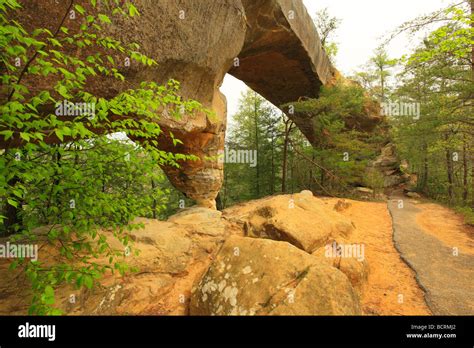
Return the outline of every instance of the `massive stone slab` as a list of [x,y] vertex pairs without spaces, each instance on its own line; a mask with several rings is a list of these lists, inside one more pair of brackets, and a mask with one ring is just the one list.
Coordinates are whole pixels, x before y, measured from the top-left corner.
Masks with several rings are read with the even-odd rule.
[[313,22],[302,1],[280,0],[242,0],[245,9],[248,28],[246,32],[245,43],[243,48],[239,55],[239,65],[232,68],[229,73],[241,80],[268,100],[277,106],[290,102],[296,101],[302,97],[317,97],[321,86],[334,78],[335,71],[323,49]]
[[191,298],[190,315],[360,315],[359,298],[345,275],[335,268],[318,261],[318,259],[287,243],[253,238],[233,236],[227,239],[206,273],[194,289]]
[[[287,242],[306,252],[311,253],[324,246],[335,238],[347,237],[355,230],[350,220],[335,211],[322,200],[316,197],[308,190],[294,195],[273,196],[228,208],[224,212],[225,217],[243,228],[247,236],[270,239]],[[319,222],[315,225],[315,216]]]

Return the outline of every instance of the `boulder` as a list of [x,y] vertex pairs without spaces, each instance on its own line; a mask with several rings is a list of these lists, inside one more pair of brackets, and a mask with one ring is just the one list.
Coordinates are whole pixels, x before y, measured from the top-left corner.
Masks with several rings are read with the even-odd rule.
[[384,178],[384,186],[385,188],[392,187],[399,185],[405,182],[405,180],[403,177],[403,176],[396,174],[392,175],[386,176]]
[[358,297],[346,276],[335,268],[321,262],[316,258],[285,242],[234,236],[227,240],[204,276],[192,291],[190,310],[190,315],[360,315],[360,309]]
[[345,274],[354,288],[359,292],[360,294],[363,286],[368,280],[369,268],[368,264],[365,258],[365,254],[361,257],[361,255],[353,255],[350,257],[345,257],[334,255],[334,253],[328,253],[328,248],[331,249],[333,248],[332,242],[339,246],[344,245],[350,246],[355,245],[362,245],[359,243],[351,242],[341,238],[337,241],[335,240],[312,253],[313,256],[317,258],[321,262],[329,265],[338,269]]
[[341,212],[348,209],[351,205],[351,203],[347,202],[344,200],[338,200],[336,204],[334,206],[334,210],[338,212]]
[[374,168],[382,175],[383,179],[383,187],[388,188],[395,187],[400,185],[407,181],[402,168],[406,168],[407,163],[399,160],[396,149],[395,145],[393,143],[389,143],[382,148],[379,156],[371,164],[369,168]]
[[[114,249],[125,253],[117,259],[137,270],[123,275],[107,272],[93,288],[77,290],[73,285],[62,285],[55,289],[56,307],[62,309],[66,315],[205,315],[209,314],[316,315],[351,315],[360,313],[357,294],[362,289],[368,274],[367,264],[354,259],[325,257],[324,247],[334,241],[340,244],[356,243],[360,235],[350,220],[334,210],[337,200],[321,199],[306,191],[299,194],[278,196],[244,203],[221,212],[201,207],[185,209],[165,221],[141,218],[134,221],[143,224],[143,228],[127,232],[133,244],[132,253],[127,256],[126,251],[110,231],[101,231]],[[9,260],[0,260],[0,277],[5,281],[0,283],[0,315],[26,315],[31,298],[29,281],[19,270],[8,271]],[[39,258],[46,266],[59,261],[59,247],[49,244],[44,236],[50,228],[46,226],[37,231],[41,248]],[[345,213],[350,218],[361,202],[351,202]],[[279,229],[279,234],[265,235],[267,223]],[[109,265],[108,257],[93,260],[100,265]],[[284,240],[289,239],[294,245]],[[133,250],[140,250],[138,255]]]
[[394,144],[390,143],[389,143],[381,149],[381,153],[374,163],[374,166],[379,167],[385,167],[398,166],[401,164],[400,163],[396,154],[396,148]]
[[[160,221],[142,218],[134,222],[143,224],[143,228],[128,233],[132,243],[131,253],[127,253],[125,248],[115,237],[112,232],[106,231],[101,232],[113,249],[124,252],[116,261],[126,262],[131,270],[122,276],[117,271],[113,274],[107,272],[96,286],[90,290],[83,288],[79,291],[73,286],[65,284],[55,289],[56,307],[68,315],[94,314],[99,315],[124,315],[128,314],[143,315],[151,314],[158,315],[182,315],[187,314],[191,289],[194,282],[200,279],[208,267],[214,254],[218,251],[224,240],[224,227],[219,224],[221,213],[201,208],[182,212],[168,221]],[[0,276],[8,281],[0,283],[0,315],[22,315],[26,314],[31,296],[29,292],[30,284],[24,274],[8,271],[8,260],[0,260]],[[46,265],[58,262],[58,247],[45,243],[40,252],[39,259]],[[109,265],[108,256],[93,260],[100,265]],[[203,227],[214,225],[207,234],[201,234]],[[193,231],[192,218],[198,223]],[[0,239],[0,244],[5,242]]]
[[410,198],[416,199],[420,199],[421,197],[421,195],[415,192],[414,192],[408,191],[410,192],[406,192],[405,195]]
[[354,228],[350,220],[334,210],[322,200],[305,191],[299,194],[276,196],[252,202],[225,210],[223,215],[232,221],[236,221],[243,225],[247,236],[271,239],[281,241],[286,241],[301,249],[310,253],[322,246],[332,238],[349,235]]
[[225,226],[223,220],[221,219],[222,213],[219,211],[207,208],[196,206],[197,207],[192,207],[179,212],[168,219],[168,222],[176,223],[192,233],[213,236],[223,236],[225,232]]
[[366,187],[358,187],[357,186],[356,191],[363,194],[369,194],[371,195],[375,192],[371,189]]

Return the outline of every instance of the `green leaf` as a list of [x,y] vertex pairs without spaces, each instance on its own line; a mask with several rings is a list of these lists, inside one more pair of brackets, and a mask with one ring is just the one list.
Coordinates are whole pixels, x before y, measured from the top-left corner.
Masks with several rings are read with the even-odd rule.
[[54,308],[50,310],[49,315],[54,316],[60,316],[64,314],[63,311],[57,308]]
[[60,139],[59,140],[63,141],[64,140],[64,136],[61,130],[60,129],[56,129],[55,132],[56,136]]
[[14,208],[18,208],[19,205],[17,201],[10,198],[7,199],[8,204],[11,204],[9,205],[16,207]]
[[76,279],[76,284],[78,288],[82,287],[82,286],[84,282],[84,276],[81,274],[79,274]]
[[62,45],[57,39],[53,38],[50,38],[48,39],[53,45],[54,46],[62,47]]
[[3,130],[5,131],[1,131],[0,134],[4,135],[4,140],[8,140],[13,135],[13,131],[9,130]]
[[77,4],[74,6],[77,11],[82,15],[85,13],[85,10],[81,5]]
[[93,279],[92,277],[88,275],[85,275],[83,276],[84,280],[84,285],[89,289],[91,289],[93,286]]
[[108,16],[107,16],[103,14],[99,14],[98,17],[100,21],[106,23],[110,24],[112,23]]
[[140,15],[137,9],[134,5],[130,3],[129,6],[129,13],[130,17],[134,17],[135,15],[139,16]]
[[20,137],[24,140],[28,142],[29,142],[30,138],[30,135],[26,133],[22,132],[20,132]]
[[50,286],[49,285],[45,287],[44,294],[48,297],[54,297],[54,289]]
[[63,97],[67,99],[68,97],[69,99],[69,95],[68,90],[64,85],[60,85],[57,89],[58,93]]
[[19,261],[18,260],[14,260],[10,265],[9,267],[9,271],[10,269],[11,271],[16,269],[18,265]]
[[44,292],[43,297],[42,297],[45,304],[47,305],[51,305],[55,303],[54,293],[54,289],[49,285],[47,287],[46,285]]

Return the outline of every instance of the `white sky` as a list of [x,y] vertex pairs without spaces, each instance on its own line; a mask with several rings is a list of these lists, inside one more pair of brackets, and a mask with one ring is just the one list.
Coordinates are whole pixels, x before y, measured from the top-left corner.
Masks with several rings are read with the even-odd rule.
[[[424,14],[428,14],[449,4],[450,0],[324,0],[303,0],[310,15],[314,18],[316,11],[327,7],[330,15],[337,17],[342,21],[334,39],[338,43],[339,51],[334,66],[346,76],[361,67],[369,60],[373,52],[381,43],[381,37],[390,32],[403,23]],[[228,104],[228,119],[232,123],[232,117],[237,110],[238,100],[242,92],[247,88],[245,84],[229,75],[227,75],[221,88],[222,92],[226,95]],[[397,58],[409,52],[413,45],[407,37],[400,37],[387,48],[391,57]]]

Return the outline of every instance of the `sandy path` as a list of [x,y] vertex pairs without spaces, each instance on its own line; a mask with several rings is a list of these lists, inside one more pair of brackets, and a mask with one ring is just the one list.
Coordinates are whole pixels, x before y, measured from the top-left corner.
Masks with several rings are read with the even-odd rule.
[[[433,204],[427,205],[419,205],[414,201],[400,195],[395,195],[390,200],[388,204],[393,220],[395,245],[403,257],[416,273],[418,281],[425,291],[426,302],[434,315],[474,315],[474,255],[470,253],[472,242],[459,225],[454,224],[455,214],[446,211],[439,206]],[[460,254],[456,254],[454,247],[458,248]],[[403,201],[403,207],[399,207],[399,201]],[[449,222],[448,215],[453,221]]]
[[[424,300],[424,293],[415,280],[415,274],[401,258],[394,245],[392,237],[393,233],[391,217],[385,203],[379,203],[344,200],[350,203],[350,207],[340,213],[352,220],[356,228],[350,238],[351,243],[363,243],[365,247],[365,257],[369,266],[368,280],[362,289],[361,302],[363,313],[367,315],[430,315],[431,313]],[[333,204],[337,203],[337,199],[328,199]]]
[[461,215],[455,213],[450,209],[437,204],[429,203],[416,205],[422,211],[416,215],[416,221],[423,231],[437,238],[444,244],[452,248],[458,248],[460,253],[465,254],[474,255],[474,227],[470,227],[465,224]]

